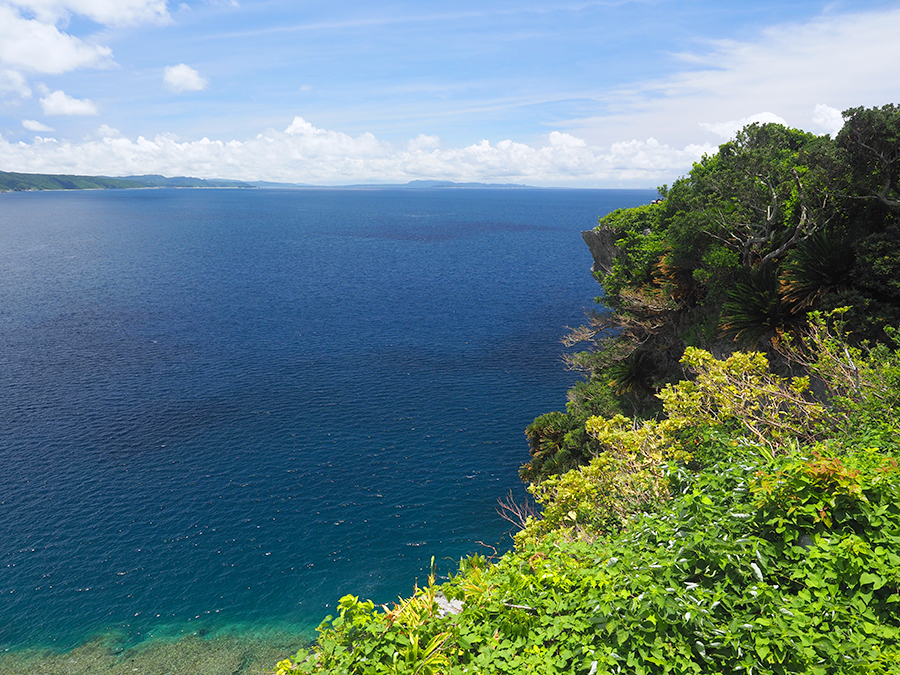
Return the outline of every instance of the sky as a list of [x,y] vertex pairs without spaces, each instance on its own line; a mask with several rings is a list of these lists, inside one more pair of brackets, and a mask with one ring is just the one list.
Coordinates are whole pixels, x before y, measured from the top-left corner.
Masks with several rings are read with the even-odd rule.
[[453,0],[332,0],[328,3],[287,0],[0,0],[0,171],[118,176],[155,174],[326,185],[397,183],[425,179],[590,188],[651,188],[673,182],[747,123],[773,121],[820,134],[836,134],[846,108],[900,102],[900,0],[739,0]]

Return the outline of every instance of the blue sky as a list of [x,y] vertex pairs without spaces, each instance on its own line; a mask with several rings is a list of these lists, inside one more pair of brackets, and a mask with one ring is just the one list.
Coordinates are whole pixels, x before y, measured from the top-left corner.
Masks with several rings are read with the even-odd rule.
[[117,175],[140,173],[298,182],[323,185],[438,179],[581,187],[653,187],[674,180],[748,121],[777,121],[818,133],[836,133],[841,109],[884,104],[900,100],[900,1],[857,0],[852,2],[688,0],[529,2],[506,0],[316,2],[203,0],[181,3],[162,0],[0,0],[0,170]]

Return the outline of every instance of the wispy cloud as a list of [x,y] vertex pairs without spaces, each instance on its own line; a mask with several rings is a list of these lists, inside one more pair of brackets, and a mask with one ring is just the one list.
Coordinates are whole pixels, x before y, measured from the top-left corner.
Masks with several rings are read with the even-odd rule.
[[100,24],[108,26],[118,26],[149,22],[161,23],[168,22],[170,18],[165,0],[5,0],[4,4],[13,6],[34,15],[39,22],[55,24],[66,20],[72,15],[77,14],[88,18]]
[[25,119],[27,120],[22,120],[22,126],[26,129],[37,132],[50,132],[54,131],[54,129],[38,121],[34,120],[29,120]]
[[32,92],[25,79],[21,74],[13,70],[0,70],[0,95],[8,94],[12,94],[17,97],[26,98],[30,97]]
[[778,117],[792,126],[823,132],[835,130],[836,117],[825,118],[816,106],[823,105],[839,110],[858,105],[881,105],[896,97],[896,63],[900,63],[900,9],[846,14],[824,14],[808,22],[779,25],[764,30],[754,39],[744,41],[726,40],[708,42],[705,49],[678,55],[684,67],[669,77],[620,88],[604,96],[603,102],[612,111],[605,116],[571,121],[571,128],[596,141],[649,129],[672,143],[695,138],[698,126],[718,138],[737,121],[764,116]]

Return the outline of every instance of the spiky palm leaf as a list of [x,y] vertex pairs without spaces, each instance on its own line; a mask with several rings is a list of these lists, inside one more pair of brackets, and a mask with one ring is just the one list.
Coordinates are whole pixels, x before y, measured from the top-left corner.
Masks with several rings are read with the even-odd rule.
[[754,346],[781,333],[791,331],[802,323],[802,319],[792,312],[792,306],[784,300],[775,267],[770,264],[751,269],[743,282],[738,282],[729,293],[728,300],[724,303],[720,323],[720,331],[723,336],[730,337],[744,346]]
[[781,290],[784,300],[793,305],[794,313],[809,309],[820,299],[828,293],[844,291],[852,285],[848,276],[854,261],[853,250],[846,238],[840,234],[820,231],[805,241],[793,251],[783,267],[781,278]]

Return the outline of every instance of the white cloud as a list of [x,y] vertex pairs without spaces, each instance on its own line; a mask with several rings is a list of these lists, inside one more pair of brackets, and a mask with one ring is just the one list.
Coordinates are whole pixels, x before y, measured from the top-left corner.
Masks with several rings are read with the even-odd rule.
[[88,43],[76,37],[59,31],[55,25],[38,20],[23,18],[15,9],[0,3],[0,65],[12,66],[16,71],[26,71],[50,74],[58,74],[84,67],[105,65],[110,61],[112,53],[108,47]]
[[107,26],[118,26],[148,22],[155,23],[162,23],[170,20],[165,0],[5,0],[5,4],[15,6],[35,16],[37,20],[43,23],[56,24],[66,20],[72,15],[80,15]]
[[100,127],[100,139],[76,143],[60,142],[11,143],[0,139],[0,165],[21,171],[118,175],[149,173],[258,180],[289,181],[325,185],[356,183],[399,182],[427,178],[457,181],[514,182],[530,184],[591,187],[601,183],[635,187],[652,187],[685,172],[705,154],[716,151],[713,145],[697,145],[675,148],[650,138],[595,147],[570,134],[551,132],[542,143],[530,145],[508,139],[493,143],[487,140],[464,147],[445,148],[437,137],[420,136],[399,146],[380,141],[369,132],[353,137],[341,132],[318,128],[297,116],[283,132],[269,130],[245,141],[200,140],[181,142],[170,136],[127,138],[112,129]]
[[169,89],[174,92],[193,91],[199,91],[205,89],[208,84],[208,80],[202,77],[199,72],[183,63],[173,66],[169,66],[165,68],[164,75],[164,82]]
[[817,104],[814,109],[812,120],[815,125],[831,135],[836,135],[841,129],[844,123],[841,111],[824,104]]
[[96,133],[101,138],[105,138],[120,137],[122,133],[118,130],[103,123],[98,129]]
[[438,136],[434,135],[419,134],[416,138],[409,141],[408,146],[409,150],[414,151],[424,151],[436,149],[441,146],[441,141]]
[[570,123],[571,130],[591,143],[609,143],[622,138],[637,137],[649,130],[669,143],[686,144],[696,139],[698,123],[717,140],[727,137],[728,127],[746,117],[749,111],[766,111],[796,128],[834,129],[836,118],[830,117],[830,127],[824,124],[821,111],[816,114],[816,106],[826,100],[834,109],[880,105],[896,100],[896,64],[900,62],[900,9],[855,13],[828,13],[804,24],[782,24],[763,31],[752,41],[710,41],[705,51],[680,55],[684,66],[672,76],[616,91],[604,99],[611,113]]
[[562,133],[558,131],[554,131],[549,134],[549,140],[552,146],[573,148],[578,147],[585,147],[586,145],[585,141],[565,133]]
[[9,94],[13,94],[21,98],[29,98],[33,92],[28,86],[24,77],[18,72],[11,70],[0,70],[0,95]]
[[38,121],[34,120],[22,120],[22,126],[27,129],[32,131],[39,132],[50,132],[54,131],[54,129]]
[[314,135],[320,131],[313,126],[313,125],[301,117],[297,116],[292,121],[290,125],[285,129],[285,133],[291,135]]
[[12,93],[21,98],[28,98],[32,94],[22,73],[60,74],[81,68],[109,66],[112,62],[112,52],[110,48],[76,36],[65,31],[72,16],[81,16],[105,26],[119,26],[146,22],[163,23],[171,20],[165,0],[0,0],[0,95]]
[[363,158],[374,158],[383,154],[387,146],[378,142],[372,134],[367,132],[356,138],[343,133],[316,128],[301,117],[295,117],[284,133],[293,140],[282,145],[292,158],[308,158],[331,157],[339,161],[357,162]]
[[732,120],[724,122],[712,123],[700,122],[700,126],[712,132],[724,140],[730,139],[734,137],[735,133],[747,125],[755,123],[762,124],[772,123],[786,125],[787,121],[771,112],[763,112],[736,120]]
[[77,99],[69,96],[59,89],[48,94],[39,100],[45,115],[94,115],[98,113],[96,106],[88,99]]

